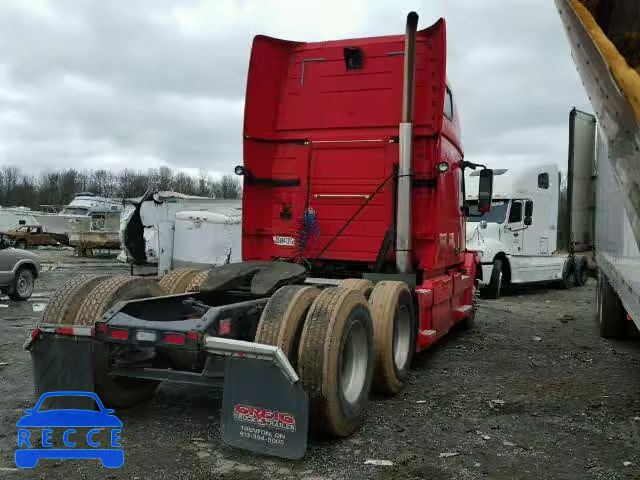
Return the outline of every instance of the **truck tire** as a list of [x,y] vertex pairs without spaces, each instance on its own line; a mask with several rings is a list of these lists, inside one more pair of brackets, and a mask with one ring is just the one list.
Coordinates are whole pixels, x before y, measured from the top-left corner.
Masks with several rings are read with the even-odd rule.
[[580,287],[586,285],[589,277],[589,267],[588,262],[586,257],[582,256],[576,258],[575,281],[575,286]]
[[352,278],[350,279],[346,279],[341,281],[339,285],[340,287],[358,291],[362,293],[368,300],[374,287],[374,283],[369,280],[363,279]]
[[328,437],[344,437],[354,432],[361,424],[368,405],[373,373],[374,360],[373,351],[373,331],[371,317],[366,300],[360,292],[339,287],[331,287],[322,291],[311,306],[302,331],[298,357],[298,369],[302,385],[309,397],[309,427],[312,435]]
[[288,285],[277,290],[269,300],[263,312],[259,321],[255,338],[255,342],[279,347],[287,357],[295,368],[297,363],[298,348],[302,331],[307,314],[313,302],[320,293],[318,288],[310,286]]
[[501,292],[503,280],[503,269],[502,260],[496,258],[493,262],[493,267],[489,283],[484,289],[483,293],[485,298],[492,299],[499,299]]
[[391,395],[398,393],[402,388],[407,379],[411,362],[415,352],[417,329],[414,313],[412,296],[408,287],[404,282],[394,281],[383,281],[376,284],[368,301],[373,322],[374,344],[374,372],[373,385],[375,390],[380,393]]
[[35,277],[33,270],[28,267],[20,267],[16,272],[11,284],[7,292],[10,299],[17,301],[24,301],[31,297],[34,289]]
[[568,290],[576,286],[576,273],[575,262],[570,256],[565,262],[563,269],[561,283],[561,287]]
[[106,276],[92,275],[79,275],[70,279],[54,292],[43,313],[42,323],[55,324],[74,324],[79,308],[86,297],[96,284],[106,278]]
[[158,282],[159,286],[169,295],[180,294],[187,292],[187,288],[191,281],[201,270],[190,268],[179,268],[169,272]]
[[[90,290],[78,311],[75,322],[76,325],[92,325],[101,318],[108,309],[119,301],[130,300],[165,295],[165,293],[155,280],[125,275],[106,277],[99,282]],[[132,406],[151,397],[157,389],[159,382],[154,381],[126,378],[114,378],[109,375],[110,359],[115,355],[123,353],[121,346],[112,351],[110,346],[103,344],[95,343],[93,353],[93,365],[94,389],[104,403],[110,406],[124,408]]]
[[197,273],[191,280],[187,286],[185,292],[198,292],[202,284],[208,276],[210,270],[202,270]]
[[598,280],[598,285],[596,301],[596,322],[599,328],[600,336],[607,339],[611,339],[624,338],[627,333],[628,323],[626,320],[626,313],[621,301],[605,275],[602,271],[599,271]]

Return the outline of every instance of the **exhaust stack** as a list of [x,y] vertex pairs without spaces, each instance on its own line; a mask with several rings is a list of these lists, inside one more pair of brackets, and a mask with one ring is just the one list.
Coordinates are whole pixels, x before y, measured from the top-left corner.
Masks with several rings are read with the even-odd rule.
[[402,120],[399,126],[399,161],[397,199],[396,252],[396,266],[399,273],[411,273],[412,267],[411,241],[412,229],[411,201],[412,159],[413,115],[415,83],[415,58],[416,36],[418,20],[418,13],[410,12],[407,17],[405,42]]

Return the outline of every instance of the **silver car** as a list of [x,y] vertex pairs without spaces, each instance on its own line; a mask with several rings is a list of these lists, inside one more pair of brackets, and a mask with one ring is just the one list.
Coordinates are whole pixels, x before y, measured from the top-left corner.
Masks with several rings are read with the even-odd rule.
[[14,300],[26,300],[33,294],[35,279],[40,275],[40,262],[38,258],[34,253],[11,247],[4,235],[0,235],[0,291]]

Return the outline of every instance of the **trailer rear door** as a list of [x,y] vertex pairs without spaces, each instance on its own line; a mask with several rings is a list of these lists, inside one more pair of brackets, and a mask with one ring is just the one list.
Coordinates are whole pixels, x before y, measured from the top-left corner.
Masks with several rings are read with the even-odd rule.
[[574,109],[570,113],[570,131],[568,173],[567,183],[568,213],[567,224],[570,228],[570,247],[577,251],[584,251],[592,248],[595,240],[595,174],[595,157],[596,120],[593,115]]

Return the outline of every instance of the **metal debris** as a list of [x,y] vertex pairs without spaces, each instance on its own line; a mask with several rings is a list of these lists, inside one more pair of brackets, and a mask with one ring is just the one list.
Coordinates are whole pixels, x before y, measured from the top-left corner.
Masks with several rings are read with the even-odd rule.
[[365,465],[384,466],[393,466],[393,462],[389,461],[390,460],[374,459],[366,459],[364,463]]
[[457,456],[461,454],[458,452],[443,452],[439,454],[440,459],[441,458],[447,458]]

